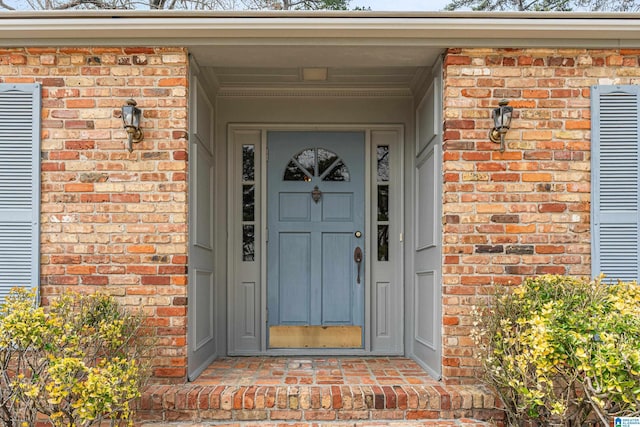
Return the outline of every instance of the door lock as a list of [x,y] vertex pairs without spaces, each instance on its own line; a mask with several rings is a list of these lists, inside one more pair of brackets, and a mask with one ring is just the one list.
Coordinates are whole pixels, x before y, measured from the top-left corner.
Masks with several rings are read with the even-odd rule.
[[360,238],[362,236],[362,232],[360,231],[356,231],[354,234],[354,235],[356,238]]
[[362,262],[363,255],[362,251],[360,247],[356,247],[354,251],[354,261],[356,262],[357,266],[357,284],[360,284],[361,280],[360,279],[361,261]]

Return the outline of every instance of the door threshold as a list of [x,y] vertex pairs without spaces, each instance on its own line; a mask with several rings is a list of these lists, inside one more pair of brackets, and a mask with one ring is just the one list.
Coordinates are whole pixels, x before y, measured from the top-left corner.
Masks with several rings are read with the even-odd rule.
[[261,352],[229,352],[227,357],[266,357],[270,356],[277,357],[283,356],[292,357],[312,357],[316,356],[321,357],[325,356],[346,357],[354,356],[361,357],[404,357],[404,353],[384,352],[374,352],[364,349],[343,349],[345,348],[328,349],[324,348],[320,349],[303,349],[298,348],[294,349],[268,349]]
[[269,345],[270,349],[330,349],[334,348],[343,349],[362,349],[362,327],[350,325],[345,326],[281,325],[269,326]]

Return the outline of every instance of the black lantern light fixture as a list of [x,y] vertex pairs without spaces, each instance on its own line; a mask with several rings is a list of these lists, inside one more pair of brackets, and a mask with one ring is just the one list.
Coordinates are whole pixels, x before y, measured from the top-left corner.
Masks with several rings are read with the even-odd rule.
[[143,139],[143,132],[140,127],[141,110],[135,106],[137,105],[136,100],[130,99],[126,101],[126,105],[122,106],[122,115],[123,125],[128,135],[128,151],[132,152],[133,148],[131,144],[141,142]]
[[499,102],[499,106],[493,110],[494,127],[489,131],[489,139],[495,143],[500,143],[500,152],[504,152],[505,148],[505,135],[509,129],[511,124],[513,109],[513,107],[509,106],[507,100],[504,99]]

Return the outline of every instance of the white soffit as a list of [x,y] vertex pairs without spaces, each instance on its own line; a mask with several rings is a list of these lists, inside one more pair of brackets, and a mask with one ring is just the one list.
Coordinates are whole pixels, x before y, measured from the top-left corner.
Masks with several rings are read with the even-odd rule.
[[221,88],[232,88],[235,92],[242,88],[247,89],[263,88],[274,87],[294,87],[312,90],[321,86],[334,88],[340,92],[345,88],[368,88],[376,92],[383,88],[391,89],[406,88],[413,86],[416,79],[423,71],[425,67],[406,67],[388,66],[392,63],[378,63],[376,67],[326,67],[310,68],[306,67],[278,68],[250,67],[241,68],[235,67],[203,67]]

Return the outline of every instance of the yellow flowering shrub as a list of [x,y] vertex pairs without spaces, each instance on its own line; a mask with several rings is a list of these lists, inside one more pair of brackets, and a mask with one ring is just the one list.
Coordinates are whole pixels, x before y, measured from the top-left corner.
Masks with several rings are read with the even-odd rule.
[[509,425],[551,425],[580,426],[591,420],[607,425],[614,416],[640,416],[640,286],[636,283],[605,284],[601,279],[591,280],[548,275],[529,279],[509,293],[499,293],[488,308],[475,311],[473,334],[484,365],[484,380],[501,396]]
[[132,401],[140,396],[140,389],[147,376],[145,366],[146,354],[150,347],[149,339],[144,333],[142,316],[126,312],[112,297],[99,294],[83,295],[67,293],[54,300],[47,310],[37,305],[35,293],[15,288],[0,307],[0,421],[6,427],[34,425],[38,415],[48,416],[53,425],[58,427],[99,425],[105,421],[111,421],[111,425],[122,424],[132,425]]

